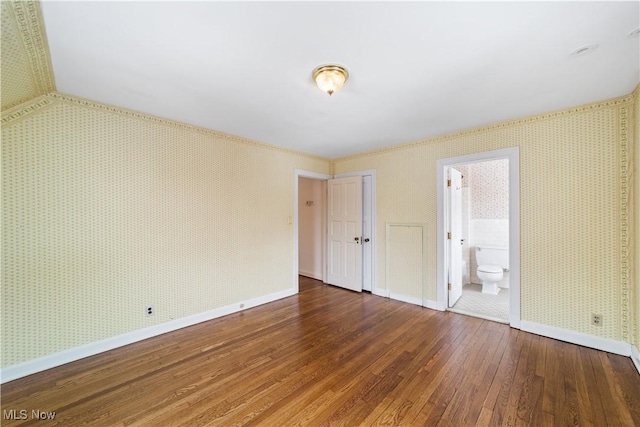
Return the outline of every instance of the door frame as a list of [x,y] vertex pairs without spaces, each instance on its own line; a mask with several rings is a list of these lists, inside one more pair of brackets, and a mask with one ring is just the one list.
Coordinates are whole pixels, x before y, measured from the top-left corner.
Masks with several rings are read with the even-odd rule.
[[447,209],[445,201],[446,181],[446,172],[447,168],[455,165],[502,159],[509,159],[509,258],[510,265],[509,272],[509,291],[510,295],[509,314],[509,323],[511,327],[520,329],[521,320],[520,303],[520,186],[519,146],[441,159],[436,161],[437,211],[437,309],[444,311],[447,309],[447,271],[446,234],[445,230]]
[[[372,231],[371,254],[371,293],[376,295],[385,296],[385,290],[378,290],[376,286],[376,278],[375,274],[376,268],[377,223],[376,210],[376,170],[374,169],[331,175],[298,169],[294,169],[294,186],[293,215],[292,221],[293,225],[294,242],[293,267],[293,287],[296,293],[299,292],[299,220],[298,216],[299,188],[299,178],[306,178],[324,180],[354,176],[371,176],[371,213]],[[323,256],[324,261],[323,269],[323,282],[326,283],[327,265],[326,256]],[[325,246],[322,251],[327,251]]]
[[[299,291],[299,215],[298,209],[299,197],[299,178],[307,178],[327,181],[326,180],[333,178],[331,175],[298,169],[294,169],[294,179],[293,222],[294,246],[293,263],[294,261],[293,276],[293,288],[297,294]],[[326,283],[326,276],[327,272],[326,267],[326,254],[323,254],[322,279]],[[323,245],[323,252],[326,252],[326,245]],[[325,222],[324,227],[326,232],[326,224]]]
[[355,176],[359,176],[363,177],[367,176],[371,176],[371,218],[372,232],[370,249],[371,251],[371,271],[369,272],[371,279],[371,287],[370,292],[375,295],[384,296],[388,296],[384,290],[378,290],[376,286],[376,277],[375,273],[376,269],[376,252],[377,238],[376,195],[376,169],[365,170],[338,174],[337,174],[332,178],[342,178]]

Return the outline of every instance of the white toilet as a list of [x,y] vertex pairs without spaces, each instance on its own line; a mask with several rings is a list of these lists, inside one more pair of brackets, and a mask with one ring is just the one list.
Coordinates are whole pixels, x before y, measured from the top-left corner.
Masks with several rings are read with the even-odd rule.
[[477,265],[477,276],[482,282],[482,292],[496,295],[499,293],[498,283],[504,278],[504,271],[508,271],[509,267],[509,249],[506,247],[486,245],[477,245],[475,250]]

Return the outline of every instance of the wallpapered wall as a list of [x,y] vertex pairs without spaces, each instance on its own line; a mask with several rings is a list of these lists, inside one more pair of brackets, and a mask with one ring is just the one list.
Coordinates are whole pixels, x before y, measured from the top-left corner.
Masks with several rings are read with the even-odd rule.
[[[619,153],[629,142],[622,129],[629,126],[628,112],[633,97],[627,97],[426,140],[406,145],[343,158],[335,161],[335,173],[372,169],[377,170],[377,251],[376,282],[378,287],[385,289],[385,222],[428,223],[427,283],[423,294],[431,300],[436,301],[436,160],[444,158],[514,146],[520,146],[521,226],[521,317],[525,320],[614,339],[630,340],[628,307],[621,307],[624,297],[630,293],[630,281],[622,277],[621,255],[629,248],[622,242],[621,232],[627,209],[622,202],[620,170],[626,160]],[[589,321],[591,313],[603,313],[604,324],[600,327],[592,326]]]
[[[116,335],[293,288],[293,227],[287,219],[293,214],[294,168],[328,174],[330,161],[135,114],[53,93],[36,101],[41,107],[25,115],[10,117],[2,126],[2,268],[2,365],[7,366]],[[149,304],[155,305],[156,315],[147,317],[143,309]]]
[[640,85],[638,85],[634,92],[634,104],[635,126],[632,127],[632,133],[631,137],[633,142],[631,143],[633,160],[633,197],[635,198],[634,209],[632,220],[632,232],[635,232],[634,237],[629,237],[635,240],[635,257],[628,260],[630,263],[636,261],[632,270],[632,275],[634,286],[629,297],[630,313],[634,338],[633,343],[635,346],[636,350],[640,349],[640,274],[638,274],[638,268],[640,265],[640,227],[637,222],[640,217]]

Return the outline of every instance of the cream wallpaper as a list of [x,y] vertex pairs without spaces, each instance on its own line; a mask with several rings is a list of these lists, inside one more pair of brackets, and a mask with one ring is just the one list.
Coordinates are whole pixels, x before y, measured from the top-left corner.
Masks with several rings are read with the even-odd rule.
[[[53,93],[33,103],[43,107],[10,112],[2,121],[2,365],[7,366],[130,331],[292,288],[293,227],[288,220],[293,213],[294,168],[323,173],[329,172],[329,161],[219,134]],[[143,309],[151,303],[157,314],[147,317]]]
[[640,213],[640,113],[640,85],[638,85],[634,92],[634,104],[633,108],[635,117],[635,123],[632,130],[632,143],[633,171],[633,183],[635,187],[632,194],[635,198],[634,209],[632,218],[633,230],[635,234],[635,239],[634,254],[629,258],[635,261],[632,268],[632,282],[635,286],[633,287],[630,300],[632,308],[630,317],[631,317],[634,338],[633,342],[637,350],[640,350],[640,274],[637,272],[640,267],[640,227],[637,223]]
[[[620,170],[624,161],[620,153],[627,143],[621,134],[633,97],[629,96],[591,105],[421,141],[410,144],[335,160],[336,174],[375,168],[377,173],[377,255],[376,279],[378,287],[385,289],[384,227],[386,222],[419,222],[428,224],[427,283],[424,292],[426,298],[436,301],[436,163],[438,159],[514,146],[520,146],[521,207],[521,319],[618,340],[629,340],[629,313],[621,305],[625,294],[629,292],[630,282],[622,276],[621,254],[628,249],[621,237],[628,209],[622,199]],[[604,322],[602,327],[591,326],[590,313],[602,313]]]
[[425,276],[424,271],[424,249],[425,243],[424,228],[422,224],[390,224],[387,228],[386,254],[385,262],[387,270],[388,288],[391,298],[416,303],[421,305],[423,300],[423,292]]

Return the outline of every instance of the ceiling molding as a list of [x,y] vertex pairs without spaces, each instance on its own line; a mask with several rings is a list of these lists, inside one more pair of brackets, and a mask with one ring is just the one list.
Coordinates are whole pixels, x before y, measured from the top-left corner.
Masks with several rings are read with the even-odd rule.
[[54,102],[45,95],[43,95],[13,107],[5,111],[3,111],[1,121],[2,125],[4,126],[12,124],[23,118],[52,104]]
[[56,90],[50,54],[43,24],[42,14],[39,1],[25,1],[15,0],[9,3],[14,14],[19,31],[36,84],[40,94],[45,94]]
[[548,113],[541,114],[503,122],[453,133],[420,140],[408,143],[355,154],[334,159],[336,161],[345,161],[409,148],[458,138],[466,136],[520,125],[577,114],[609,107],[630,104],[633,100],[638,89],[637,87],[635,92],[624,96],[589,104]]
[[96,102],[66,94],[62,94],[57,92],[53,92],[29,102],[20,105],[9,110],[2,115],[2,125],[10,125],[34,112],[58,102],[68,103],[81,107],[88,108],[141,120],[152,122],[157,124],[181,129],[187,131],[193,131],[202,134],[244,144],[248,144],[259,147],[326,162],[330,162],[330,159],[253,140],[208,129],[150,115]]
[[619,108],[619,148],[618,152],[619,160],[619,177],[620,181],[619,194],[619,233],[620,251],[619,255],[620,263],[620,278],[622,317],[621,321],[622,339],[627,342],[630,342],[631,318],[629,307],[631,302],[631,268],[630,264],[632,256],[630,247],[633,234],[631,230],[630,215],[632,183],[631,182],[632,177],[631,168],[632,168],[629,144],[629,108],[626,104]]

